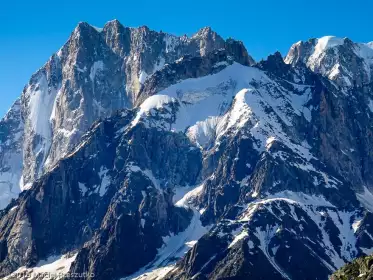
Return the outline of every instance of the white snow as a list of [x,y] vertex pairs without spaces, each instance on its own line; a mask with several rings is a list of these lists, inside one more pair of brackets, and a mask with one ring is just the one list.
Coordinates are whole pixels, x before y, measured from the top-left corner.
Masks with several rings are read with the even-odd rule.
[[101,31],[102,33],[103,28],[98,27],[94,26],[92,26],[96,31],[100,33]]
[[49,119],[51,123],[55,120],[57,112],[58,103],[60,102],[61,94],[61,89],[59,89],[54,100],[53,105],[52,111]]
[[2,162],[7,163],[11,170],[8,171],[0,172],[0,210],[6,207],[12,198],[17,198],[21,190],[19,183],[22,171],[22,154],[15,152],[11,152],[9,153],[4,153],[3,156]]
[[170,97],[166,95],[153,95],[145,100],[140,106],[139,110],[136,116],[130,125],[134,126],[138,123],[143,116],[145,116],[149,115],[150,111],[153,109],[159,109],[169,103],[175,102],[175,99]]
[[259,194],[260,193],[256,190],[252,193],[251,197],[256,198]]
[[373,254],[373,248],[367,248],[361,247],[361,249],[364,253],[365,255],[369,256]]
[[139,77],[139,82],[142,84],[144,84],[145,80],[147,79],[148,75],[145,71],[141,71]]
[[208,118],[204,121],[197,121],[197,123],[188,128],[186,134],[191,141],[201,148],[206,148],[214,138],[216,132],[216,128],[221,118],[219,117],[213,116]]
[[356,196],[358,200],[359,200],[363,207],[365,207],[369,212],[373,213],[373,196],[372,192],[370,192],[366,186],[363,186],[363,193],[356,193]]
[[138,166],[134,165],[132,165],[127,168],[127,170],[130,172],[140,172],[144,174],[152,183],[156,189],[161,190],[162,190],[160,183],[160,181],[156,178],[155,177],[151,170],[147,169],[143,170]]
[[325,51],[326,49],[335,47],[344,44],[345,38],[340,38],[333,36],[325,36],[320,38],[319,38],[315,47],[315,52],[319,52],[320,53]]
[[338,229],[340,233],[339,234],[339,238],[342,245],[341,248],[341,254],[342,258],[351,261],[357,254],[356,244],[355,229],[354,227],[358,228],[359,224],[350,224],[351,219],[354,213],[334,210],[336,211],[329,210],[328,213],[329,217],[331,217],[334,223]]
[[14,206],[8,211],[10,212],[15,210],[19,207],[18,206]]
[[52,256],[48,258],[48,259],[44,261],[40,261],[35,267],[27,268],[23,266],[19,268],[11,274],[3,279],[5,280],[9,279],[13,279],[17,275],[30,275],[32,279],[36,278],[41,279],[56,279],[54,280],[63,279],[64,274],[68,273],[70,267],[72,263],[76,258],[77,254],[70,255],[66,254],[61,256]]
[[[346,38],[340,38],[332,36],[326,36],[318,39],[309,56],[307,54],[301,58],[311,70],[322,74],[322,75],[327,77],[331,80],[339,80],[343,86],[349,87],[353,85],[353,77],[354,73],[351,72],[349,68],[344,66],[346,62],[339,56],[339,46],[344,45]],[[373,54],[372,43],[353,43],[352,50],[357,56],[362,59],[364,69],[366,74],[370,80],[372,79],[371,74],[373,70]],[[285,63],[292,63],[295,57],[288,55],[285,59]],[[298,42],[291,47],[292,50],[301,44]]]
[[217,68],[223,66],[228,66],[229,64],[229,63],[225,61],[222,61],[214,64],[213,68]]
[[[163,104],[156,102],[160,108],[164,103],[171,102],[177,102],[181,105],[173,129],[177,131],[183,131],[187,128],[205,120],[219,116],[225,113],[228,108],[233,96],[235,95],[235,85],[234,78],[243,83],[248,84],[254,76],[261,76],[260,71],[256,69],[243,66],[239,64],[235,64],[228,67],[216,74],[194,79],[187,79],[164,90],[158,93],[158,96],[163,96],[161,99]],[[153,104],[158,97],[152,96],[147,99],[143,104]],[[140,114],[145,111],[142,104]],[[165,96],[170,97],[167,100]]]
[[[323,58],[326,54],[326,50],[332,48],[336,51],[335,47],[337,47],[344,44],[344,39],[332,36],[327,36],[317,39],[317,42],[315,46],[312,54],[308,59],[306,63],[312,70],[320,69],[318,68],[321,67],[321,62]],[[333,70],[332,70],[334,77],[338,68]],[[320,72],[325,72],[323,68]],[[330,73],[329,72],[328,77],[330,77]]]
[[102,196],[106,193],[107,189],[107,188],[110,184],[111,183],[111,179],[110,175],[107,174],[109,170],[101,166],[100,170],[98,174],[101,180],[101,183],[99,189],[99,195]]
[[40,79],[34,88],[28,87],[25,95],[30,97],[28,105],[29,112],[28,118],[33,129],[36,133],[46,139],[50,140],[51,136],[51,127],[49,121],[53,108],[54,102],[56,95],[57,91],[53,88],[49,90],[48,84],[45,75],[41,75]]
[[[26,121],[26,131],[31,131],[41,137],[37,145],[32,146],[33,155],[36,159],[41,154],[43,154],[43,162],[45,162],[52,142],[52,125],[50,120],[54,112],[53,110],[56,98],[59,88],[49,87],[48,84],[47,77],[42,73],[38,73],[39,77],[38,81],[34,84],[29,84],[24,95],[29,98],[27,104],[29,109]],[[21,189],[27,187],[27,182],[22,182]],[[41,173],[42,164],[40,165],[38,170],[36,170],[37,174]]]
[[371,99],[369,99],[368,107],[371,112],[373,113],[373,100]]
[[24,185],[23,174],[20,179],[19,185],[21,190],[23,191],[24,190],[29,190],[32,186],[32,182],[29,182],[25,184]]
[[156,189],[161,190],[161,188],[159,180],[155,178],[151,170],[147,169],[146,169],[142,171],[144,175],[146,175],[151,181]]
[[23,138],[24,125],[20,117],[21,115],[21,109],[20,100],[18,99],[13,104],[1,121],[4,125],[9,121],[15,121],[14,116],[20,118],[18,125],[18,127],[14,127],[9,135],[1,140],[0,141],[0,151],[1,157],[0,161],[1,165],[0,172],[0,209],[5,208],[12,199],[17,197],[21,190],[20,187],[20,180],[23,166],[22,153],[22,145],[20,144]]
[[271,147],[272,143],[277,139],[273,136],[269,136],[271,137],[267,138],[266,143],[266,148],[267,150]]
[[[192,187],[192,189],[184,187],[180,187],[176,189],[176,193],[173,199],[174,200],[174,204],[179,207],[183,207],[190,208],[190,202],[195,198],[202,192],[204,186],[202,183],[201,185],[194,187]],[[182,191],[187,191],[186,193],[182,194],[184,192]]]
[[164,38],[165,46],[166,44],[165,52],[168,53],[175,51],[175,49],[180,43],[182,38],[173,35],[167,34],[166,34]]
[[97,74],[98,73],[104,69],[104,65],[103,61],[99,60],[101,61],[98,61],[94,62],[90,70],[90,74],[89,76],[92,82],[94,82],[95,78]]
[[268,249],[268,245],[270,240],[276,233],[274,229],[267,226],[267,228],[265,231],[261,231],[258,227],[254,234],[259,238],[260,243],[259,247],[272,265],[285,279],[291,279],[282,269],[276,262],[274,258],[269,254]]
[[78,182],[79,189],[81,190],[83,195],[87,193],[88,191],[88,189],[84,183]]
[[303,193],[299,192],[286,191],[282,191],[274,194],[268,195],[264,199],[259,199],[253,202],[248,204],[246,210],[242,213],[239,221],[250,221],[253,214],[261,205],[265,205],[278,202],[283,201],[289,204],[296,204],[306,208],[309,206],[318,207],[322,206],[327,207],[335,207],[323,197],[314,195],[307,195]]
[[244,238],[248,236],[248,232],[246,230],[242,230],[240,234],[239,232],[238,236],[237,234],[231,243],[229,244],[228,248],[230,248],[234,246],[237,242]]
[[[187,79],[169,87],[144,101],[133,123],[135,126],[143,116],[151,114],[150,110],[165,107],[167,103],[179,104],[175,119],[170,128],[169,122],[161,127],[175,131],[186,132],[187,136],[199,147],[206,148],[212,144],[231,129],[237,131],[241,128],[248,125],[253,126],[250,132],[255,139],[259,140],[258,149],[264,149],[267,138],[274,135],[293,149],[295,145],[288,138],[282,129],[282,125],[293,126],[293,116],[304,116],[309,122],[311,118],[310,110],[303,105],[310,99],[310,86],[304,85],[293,85],[298,94],[280,87],[257,68],[248,67],[235,63],[217,73],[194,79]],[[268,107],[274,110],[273,114],[267,113]],[[299,147],[307,152],[306,157],[311,158],[306,149]],[[170,121],[172,116],[167,116]],[[253,86],[254,83],[261,86]]]
[[[247,205],[246,210],[242,213],[238,222],[250,222],[255,212],[264,207],[279,219],[281,215],[288,214],[296,221],[300,221],[301,217],[296,214],[295,207],[303,209],[319,228],[322,234],[321,236],[320,245],[325,248],[325,252],[330,259],[324,259],[318,256],[323,263],[332,271],[342,266],[346,261],[350,261],[356,257],[358,252],[356,245],[356,238],[355,234],[361,223],[362,219],[357,212],[350,212],[340,211],[322,196],[308,195],[301,193],[297,193],[289,191],[285,191],[272,194],[263,199],[259,199]],[[272,237],[280,229],[274,225],[273,227],[267,227],[266,231],[257,228],[257,236],[261,241],[261,248],[267,256],[272,264],[276,267],[276,263],[272,263],[273,260],[270,254],[267,254],[267,245]],[[330,217],[339,232],[339,238],[341,245],[340,249],[335,247],[331,241],[330,232],[326,230],[326,217]],[[286,202],[290,208],[290,213],[284,212],[283,208],[279,202]],[[276,211],[270,210],[275,207]]]

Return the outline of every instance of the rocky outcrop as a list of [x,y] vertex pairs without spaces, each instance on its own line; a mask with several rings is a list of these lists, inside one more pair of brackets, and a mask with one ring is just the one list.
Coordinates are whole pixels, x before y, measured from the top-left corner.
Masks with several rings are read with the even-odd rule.
[[373,278],[372,261],[372,256],[368,256],[360,258],[359,258],[341,268],[330,277],[331,280],[342,280],[359,279],[366,280],[371,279]]

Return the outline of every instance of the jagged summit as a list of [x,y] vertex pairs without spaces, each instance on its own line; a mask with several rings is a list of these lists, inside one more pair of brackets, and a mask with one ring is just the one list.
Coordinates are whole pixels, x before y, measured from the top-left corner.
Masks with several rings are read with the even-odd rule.
[[[99,32],[112,28],[117,29],[121,29],[126,28],[134,30],[139,30],[143,32],[149,32],[164,33],[170,36],[178,37],[180,36],[170,34],[166,32],[159,32],[151,29],[147,26],[145,25],[137,27],[125,27],[119,20],[115,19],[109,21],[105,23],[103,27],[96,27],[92,25],[87,22],[79,22],[73,32],[84,29],[94,29]],[[188,38],[203,37],[211,36],[214,37],[218,37],[222,39],[223,40],[218,33],[213,30],[210,26],[206,26],[201,28],[196,32]],[[234,39],[232,38],[228,38],[232,40]],[[184,36],[186,35],[182,36],[180,37],[186,37]]]

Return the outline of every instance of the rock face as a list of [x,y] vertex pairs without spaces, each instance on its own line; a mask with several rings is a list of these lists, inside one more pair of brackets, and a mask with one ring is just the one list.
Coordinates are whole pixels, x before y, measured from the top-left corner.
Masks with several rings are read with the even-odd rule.
[[41,272],[62,271],[68,280],[79,274],[84,279],[324,279],[355,258],[373,253],[373,132],[373,85],[370,81],[369,52],[357,53],[358,48],[370,48],[370,44],[356,44],[348,39],[322,38],[294,44],[285,60],[278,52],[255,65],[241,42],[225,40],[207,27],[189,38],[154,32],[145,27],[136,29],[123,27],[118,21],[111,21],[101,30],[81,22],[61,50],[33,76],[22,96],[1,123],[4,160],[3,174],[13,169],[9,156],[23,157],[23,192],[0,212],[0,278],[19,279],[20,273],[33,275],[34,279],[43,279]]
[[0,122],[0,209],[5,208],[12,198],[17,198],[19,191],[19,182],[22,170],[22,156],[23,148],[22,150],[24,124],[21,115],[21,109],[20,100],[18,99]]

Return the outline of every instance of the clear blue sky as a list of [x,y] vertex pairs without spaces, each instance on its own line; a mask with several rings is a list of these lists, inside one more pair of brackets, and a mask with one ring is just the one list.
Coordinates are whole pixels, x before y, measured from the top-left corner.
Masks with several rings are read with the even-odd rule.
[[294,42],[310,38],[331,35],[350,38],[355,41],[362,42],[373,41],[372,22],[373,0],[357,0],[353,1],[341,0],[256,0],[230,0],[226,1],[214,0],[163,1],[159,0],[148,1],[144,0],[136,1],[114,0],[95,1],[79,0],[37,0],[33,1],[19,0],[5,0],[1,2],[0,11],[0,117],[4,114],[12,103],[20,94],[31,75],[46,62],[50,55],[59,49],[68,38],[71,32],[79,21],[86,21],[98,27],[103,26],[105,22],[117,18],[123,25],[132,27],[147,25],[154,30],[161,30],[178,35],[195,33],[201,27],[210,26],[223,37],[232,37],[243,41],[251,55],[258,60],[277,50],[284,54]]

